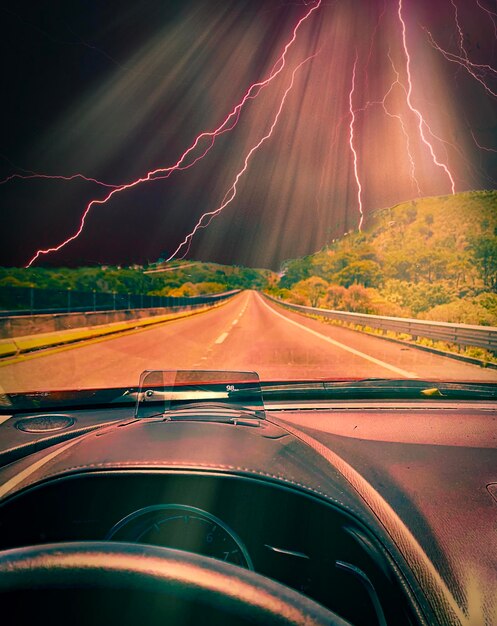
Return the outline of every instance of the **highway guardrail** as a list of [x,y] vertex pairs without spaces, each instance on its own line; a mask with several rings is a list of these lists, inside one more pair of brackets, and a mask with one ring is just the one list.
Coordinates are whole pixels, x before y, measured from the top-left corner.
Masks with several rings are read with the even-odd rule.
[[264,294],[266,298],[293,311],[371,328],[410,335],[414,340],[419,337],[466,346],[479,347],[497,353],[497,327],[451,323],[365,314],[312,307],[294,304]]

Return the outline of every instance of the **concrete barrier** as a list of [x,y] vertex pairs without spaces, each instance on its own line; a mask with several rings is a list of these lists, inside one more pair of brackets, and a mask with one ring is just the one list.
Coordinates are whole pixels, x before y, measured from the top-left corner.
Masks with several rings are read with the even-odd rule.
[[201,297],[191,297],[191,303],[170,307],[97,311],[66,313],[58,313],[38,314],[29,316],[25,315],[13,315],[0,318],[0,339],[7,339],[24,336],[93,327],[169,314],[184,311],[194,310],[211,306],[218,302],[228,299],[239,293],[239,289],[228,292]]
[[224,304],[228,300],[224,299],[208,304],[193,305],[186,307],[176,307],[172,310],[152,316],[145,316],[140,319],[136,317],[126,320],[88,327],[81,327],[0,339],[0,358],[3,364],[12,357],[17,358],[25,354],[40,350],[73,344],[112,335],[120,334],[150,327],[159,324],[201,313]]
[[[99,326],[112,323],[163,315],[181,309],[161,308],[155,309],[135,309],[116,311],[73,313],[48,314],[28,316],[13,316],[0,319],[0,338],[8,338],[54,332],[79,328]],[[187,310],[192,307],[185,307],[180,310]]]

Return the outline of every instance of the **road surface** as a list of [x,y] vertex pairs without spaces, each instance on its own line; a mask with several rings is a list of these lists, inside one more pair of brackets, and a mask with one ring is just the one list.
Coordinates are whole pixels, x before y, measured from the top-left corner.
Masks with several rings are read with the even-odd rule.
[[359,377],[409,378],[497,382],[497,370],[484,368],[343,328],[313,320],[270,303],[256,292],[245,291],[219,307],[196,315],[117,337],[102,339],[32,355],[22,362],[0,365],[0,386],[5,392],[52,390],[117,386],[137,386],[141,372],[146,369],[220,369],[257,371],[262,379],[270,380]]

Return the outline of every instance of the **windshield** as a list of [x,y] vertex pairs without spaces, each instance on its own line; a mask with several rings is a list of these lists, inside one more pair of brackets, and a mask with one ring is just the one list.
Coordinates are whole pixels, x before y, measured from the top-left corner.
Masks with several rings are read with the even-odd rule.
[[0,231],[0,392],[13,393],[139,387],[142,372],[167,370],[253,372],[264,382],[373,380],[377,379],[497,383],[497,107],[497,14],[490,1],[377,0],[365,3],[354,0],[168,0],[123,1],[118,8],[93,0],[6,3],[2,23],[4,85],[0,185],[3,227]]

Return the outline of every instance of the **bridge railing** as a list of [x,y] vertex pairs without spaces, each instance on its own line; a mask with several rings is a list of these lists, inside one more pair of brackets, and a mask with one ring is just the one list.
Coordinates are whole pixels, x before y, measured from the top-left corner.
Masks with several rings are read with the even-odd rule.
[[449,323],[406,318],[391,317],[325,309],[299,305],[284,301],[265,294],[266,298],[290,310],[306,314],[313,315],[357,325],[381,330],[385,332],[390,331],[409,335],[414,339],[421,337],[437,341],[442,341],[464,346],[480,347],[493,352],[497,352],[497,327]]

